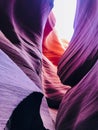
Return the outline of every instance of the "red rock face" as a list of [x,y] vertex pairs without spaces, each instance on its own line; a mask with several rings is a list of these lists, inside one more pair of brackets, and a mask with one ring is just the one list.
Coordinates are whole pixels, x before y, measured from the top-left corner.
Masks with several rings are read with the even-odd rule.
[[48,17],[48,18],[45,28],[43,42],[43,64],[42,71],[43,69],[42,81],[45,95],[47,99],[49,107],[53,108],[58,109],[60,103],[64,95],[70,87],[68,86],[63,85],[60,81],[59,77],[57,75],[57,67],[59,60],[61,56],[64,52],[64,47],[62,47],[61,42],[54,27],[55,27],[55,17],[53,13],[51,12]]

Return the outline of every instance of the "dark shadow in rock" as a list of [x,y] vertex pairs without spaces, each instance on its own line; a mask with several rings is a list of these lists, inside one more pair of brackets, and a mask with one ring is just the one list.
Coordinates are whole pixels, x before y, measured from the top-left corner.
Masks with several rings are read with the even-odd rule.
[[42,94],[39,92],[34,92],[28,96],[22,101],[20,103],[15,109],[12,114],[8,122],[7,121],[7,125],[5,129],[6,130],[6,129],[9,130],[47,130],[43,125],[42,118],[41,120],[40,113],[40,107],[42,100],[43,94]]

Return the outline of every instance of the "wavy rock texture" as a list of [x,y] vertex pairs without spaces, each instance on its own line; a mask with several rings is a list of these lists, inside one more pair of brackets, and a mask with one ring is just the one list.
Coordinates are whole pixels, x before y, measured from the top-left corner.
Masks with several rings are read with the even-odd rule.
[[35,90],[37,92],[41,92],[39,88],[27,77],[26,76],[16,65],[15,63],[8,58],[8,56],[6,56],[0,49],[0,130],[4,130],[3,129],[5,126],[13,110],[21,100],[27,96],[32,92]]
[[98,60],[96,63],[83,79],[75,86],[67,92],[64,97],[60,106],[59,111],[57,116],[56,129],[57,130],[65,130],[63,129],[70,130],[97,130],[98,128]]
[[70,43],[67,49],[64,53],[60,60],[58,67],[58,76],[59,74],[61,81],[66,85],[70,85],[72,88],[65,95],[61,102],[57,116],[56,123],[56,130],[97,130],[98,128],[98,100],[98,41],[98,19],[97,17],[98,13],[98,9],[97,4],[98,6],[98,0],[93,1],[89,0],[84,1],[82,0],[78,0],[75,20],[74,27],[74,33]]
[[[34,1],[28,0],[30,1],[25,0],[20,2],[19,0],[15,1],[7,1],[5,0],[0,2],[0,17],[2,17],[1,21],[0,22],[0,29],[1,31],[4,35],[4,37],[1,37],[1,42],[3,42],[3,44],[0,44],[0,48],[7,54],[11,57],[11,58],[27,75],[39,86],[41,86],[40,78],[41,76],[41,66],[42,53],[41,55],[42,49],[42,40],[44,29],[45,24],[49,13],[51,10],[53,6],[53,1],[49,0],[46,1],[42,0],[39,2],[38,0],[33,2]],[[7,38],[8,40],[5,39]]]
[[4,128],[8,130],[25,130],[37,129],[41,130],[50,129],[54,129],[54,125],[51,117],[48,110],[48,106],[46,102],[45,98],[43,98],[42,89],[41,72],[42,74],[42,41],[44,29],[48,15],[50,12],[53,6],[53,0],[40,0],[42,1],[36,0],[35,1],[29,0],[1,0],[0,3],[0,18],[1,16],[0,25],[0,50],[1,48],[0,55],[0,130],[3,130]]
[[[35,83],[30,80],[16,64],[6,55],[0,50],[0,130],[3,130],[11,115],[10,125],[7,125],[8,129],[22,129],[24,130],[24,127],[27,128],[31,127],[30,128],[34,127],[36,128],[35,124],[38,123],[37,121],[33,122],[32,121],[37,119],[36,117],[39,113],[40,111],[40,115],[43,120],[45,120],[43,124],[46,128],[53,129],[54,129],[53,125],[54,126],[48,111],[48,107],[46,103],[45,104],[46,100],[44,98],[42,103],[41,100],[43,96],[42,92],[35,84]],[[13,119],[13,115],[15,115],[14,113],[12,116],[12,113],[15,108],[16,110],[17,116],[14,117],[14,120],[11,119]],[[37,104],[43,104],[40,109],[39,107],[35,105],[35,101],[36,103]],[[20,113],[17,112],[17,108],[19,108],[19,107],[23,109],[18,109],[18,110]],[[31,110],[33,110],[33,106],[35,111],[36,109],[36,113]],[[32,93],[36,92],[35,96],[33,96],[34,94]],[[28,124],[28,122],[29,121],[32,123]],[[24,106],[22,105],[23,103],[21,102],[24,102]],[[49,118],[46,120],[47,116]],[[31,99],[29,98],[27,97],[31,97]],[[31,100],[32,98],[32,101],[28,101]],[[42,122],[41,120],[39,123],[39,125],[41,121]],[[38,101],[36,99],[37,97]],[[43,128],[45,129],[44,126]],[[25,115],[24,113],[25,111]],[[18,123],[17,121],[18,119]],[[27,120],[27,124],[26,122]],[[19,104],[21,105],[18,105]]]
[[60,39],[59,39],[56,31],[54,30],[52,30],[46,38],[45,42],[44,43],[44,47],[43,52],[46,57],[56,66],[57,66],[60,58],[64,52],[65,49],[62,45]]
[[73,86],[75,85],[86,75],[96,62],[98,58],[98,41],[97,43],[98,35],[98,30],[97,32],[98,26],[98,21],[97,17],[98,13],[97,8],[97,0],[93,1],[86,0],[88,1],[85,2],[84,2],[80,0],[78,1],[77,10],[75,24],[75,28],[73,36],[69,45],[67,49],[60,60],[58,67],[58,74],[63,84]]
[[[64,52],[67,47],[68,44],[69,43],[64,40],[60,39],[55,28],[55,26],[56,20],[54,15],[52,11],[51,12],[48,17],[45,28],[44,32],[43,43],[43,54],[56,66],[57,66],[60,58]],[[63,46],[64,44],[64,48]]]
[[69,89],[71,87],[67,86],[66,86],[62,84],[61,84],[60,80],[57,75],[57,67],[52,64],[44,55],[43,58],[43,81],[42,79],[43,83],[43,86],[45,95],[47,99],[49,107],[52,108],[58,109],[59,107],[59,105],[62,99],[65,94]]
[[[98,0],[77,0],[77,7],[74,26],[74,33],[70,43],[65,42],[64,40],[60,40],[56,32],[55,28],[55,24],[56,20],[51,10],[53,7],[53,0],[0,0],[0,67],[0,130],[33,130],[76,130],[94,130],[98,129],[98,109],[97,105],[98,93],[98,36],[98,17],[97,19],[98,11]],[[61,45],[63,41],[64,45]],[[58,72],[59,78],[57,75]],[[70,88],[70,86],[74,88]]]
[[70,87],[68,86],[62,85],[62,82],[61,84],[60,80],[57,75],[57,65],[59,60],[61,56],[64,52],[64,47],[63,47],[59,38],[55,29],[55,17],[53,13],[51,12],[48,17],[48,19],[45,27],[43,43],[43,68],[42,66],[43,73],[43,77],[42,77],[44,92],[48,102],[49,107],[53,108],[58,109],[60,103],[64,95]]

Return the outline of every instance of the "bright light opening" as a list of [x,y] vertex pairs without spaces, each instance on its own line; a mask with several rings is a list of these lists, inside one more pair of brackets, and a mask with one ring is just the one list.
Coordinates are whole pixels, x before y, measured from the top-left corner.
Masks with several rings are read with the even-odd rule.
[[70,41],[74,31],[73,26],[75,14],[76,8],[76,0],[55,0],[54,5],[53,11],[55,15],[56,19],[56,25],[55,27],[58,33],[59,37],[68,40],[66,41]]

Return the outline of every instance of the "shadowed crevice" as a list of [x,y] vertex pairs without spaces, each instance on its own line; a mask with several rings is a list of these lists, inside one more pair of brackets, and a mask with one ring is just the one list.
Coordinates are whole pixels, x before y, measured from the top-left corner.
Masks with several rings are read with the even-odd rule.
[[[7,123],[7,129],[10,130],[46,130],[44,126],[43,125],[42,118],[41,120],[40,113],[40,107],[42,100],[43,94],[42,94],[38,92],[34,92],[28,96],[16,107],[11,116],[8,122]],[[6,128],[4,129],[6,130]]]

